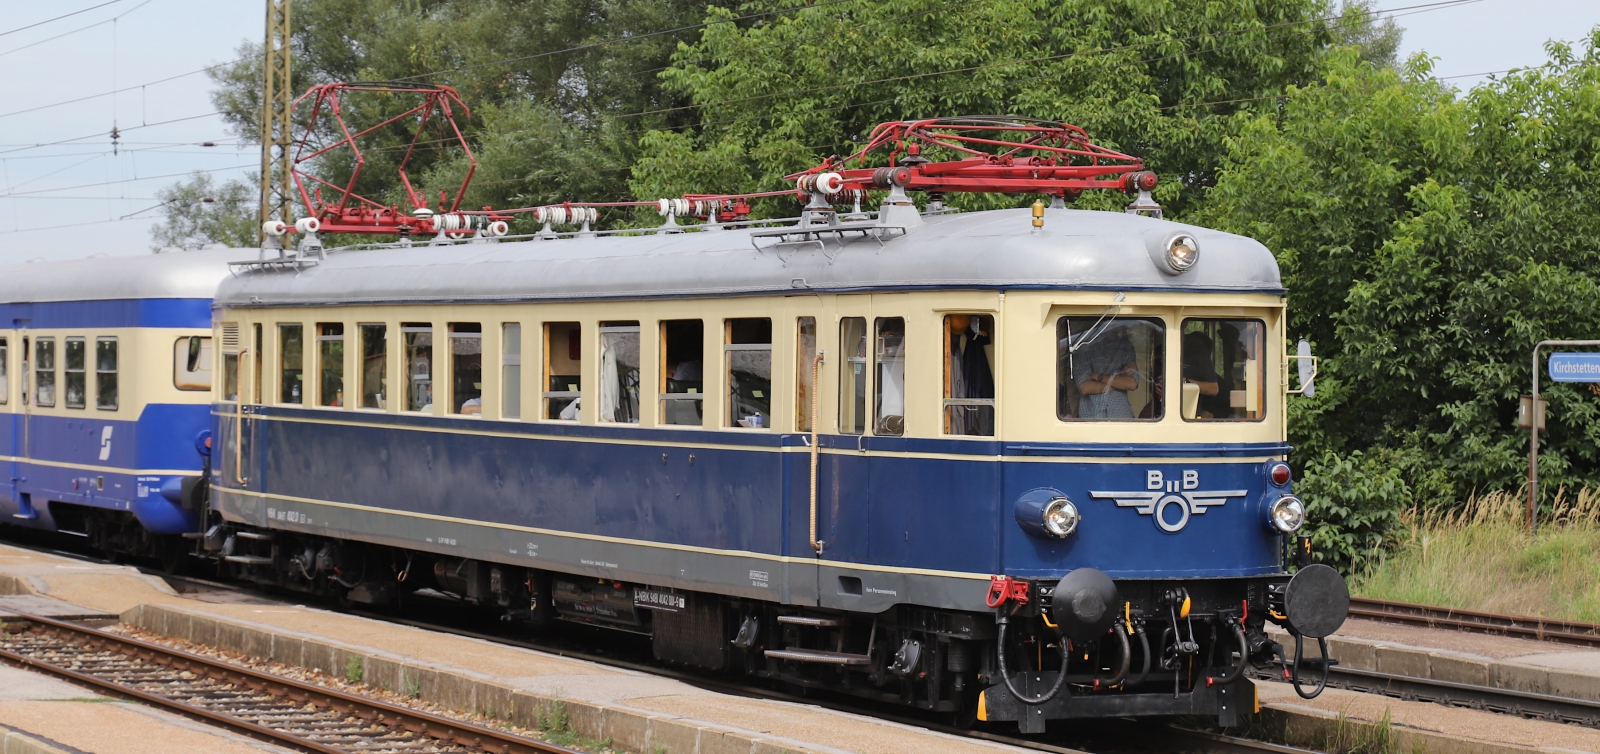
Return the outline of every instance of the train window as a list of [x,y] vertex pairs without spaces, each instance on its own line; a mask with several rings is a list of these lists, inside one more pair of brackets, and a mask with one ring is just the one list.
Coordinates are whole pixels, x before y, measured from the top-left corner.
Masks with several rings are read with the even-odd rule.
[[65,362],[65,407],[81,409],[85,408],[87,391],[86,364],[86,343],[83,337],[69,337],[64,340]]
[[[221,327],[222,367],[223,374],[222,401],[239,401],[240,381],[240,364],[241,360],[238,323],[223,323]],[[265,400],[258,388],[257,399]],[[258,343],[256,362],[260,361],[259,356],[260,352]]]
[[742,318],[726,320],[725,329],[727,364],[726,371],[730,401],[727,425],[749,428],[771,428],[772,324],[769,318]]
[[995,383],[993,353],[994,321],[992,316],[975,314],[948,314],[944,321],[944,432],[951,435],[994,436],[995,406]]
[[812,429],[812,401],[815,384],[814,376],[815,359],[817,351],[816,328],[816,319],[812,317],[800,317],[797,321],[796,423],[797,431],[808,432]]
[[8,404],[9,396],[8,359],[9,354],[8,341],[6,338],[0,337],[0,405]]
[[517,323],[503,323],[502,328],[502,349],[501,418],[511,419],[520,418],[521,386],[521,326]]
[[602,422],[639,423],[640,363],[640,329],[637,321],[627,322],[603,322],[599,329],[600,335],[599,415]]
[[704,390],[703,370],[704,326],[702,320],[673,320],[661,322],[661,424],[666,425],[688,425],[699,426],[703,424]]
[[1182,328],[1182,374],[1181,415],[1186,420],[1259,420],[1264,418],[1265,400],[1265,325],[1259,320],[1213,319],[1185,319]]
[[1057,329],[1057,415],[1061,420],[1160,420],[1164,414],[1163,393],[1165,326],[1162,320],[1097,316],[1059,318]]
[[113,410],[118,409],[118,340],[113,337],[98,337],[95,343],[96,404],[98,409]]
[[861,434],[865,432],[867,368],[867,331],[865,318],[849,317],[840,320],[840,353],[845,355],[840,362],[839,398],[840,402],[840,432],[847,434]]
[[387,346],[386,333],[386,324],[359,324],[361,355],[361,408],[386,409]]
[[451,399],[449,409],[450,413],[473,416],[482,416],[482,325],[477,323],[451,323],[449,327],[451,348]]
[[344,401],[344,328],[342,323],[318,323],[317,328],[318,390],[318,405],[326,407],[343,407]]
[[42,407],[54,407],[56,403],[56,347],[55,339],[50,337],[40,337],[35,342],[35,405]]
[[263,403],[265,399],[263,389],[264,355],[263,325],[257,322],[253,327],[253,350],[249,351],[250,361],[252,368],[252,397],[256,403]]
[[404,410],[426,412],[432,410],[433,398],[432,368],[433,360],[432,327],[426,323],[402,323],[401,330],[405,343],[405,395]]
[[209,390],[212,385],[212,364],[211,337],[190,336],[177,339],[174,344],[173,365],[174,374],[173,381],[177,389],[186,391]]
[[904,356],[905,322],[901,317],[877,318],[874,357],[876,368],[874,387],[874,410],[875,420],[873,433],[877,435],[894,436],[904,435],[904,411],[905,363]]
[[[280,402],[286,404],[303,404],[302,391],[304,349],[303,326],[299,324],[279,324],[280,339],[279,348],[280,376]],[[237,377],[235,376],[229,393],[237,396]]]
[[579,417],[580,404],[581,346],[581,326],[574,322],[552,322],[544,324],[544,351],[543,368],[541,380],[545,388],[542,395],[545,409],[543,418],[576,421]]

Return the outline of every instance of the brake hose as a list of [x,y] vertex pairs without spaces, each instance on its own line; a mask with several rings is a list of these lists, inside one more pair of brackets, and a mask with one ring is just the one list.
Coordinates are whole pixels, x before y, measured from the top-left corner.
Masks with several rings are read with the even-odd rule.
[[1318,638],[1318,643],[1322,658],[1322,668],[1321,677],[1314,691],[1308,694],[1302,689],[1299,678],[1299,671],[1303,656],[1303,636],[1296,631],[1295,635],[1295,657],[1291,673],[1291,682],[1296,692],[1301,698],[1308,699],[1316,698],[1325,688],[1331,669],[1328,646],[1325,638]]
[[1236,638],[1239,642],[1240,656],[1238,663],[1224,676],[1215,678],[1214,682],[1220,684],[1230,683],[1241,675],[1248,660],[1248,641],[1241,625],[1229,620]]
[[1139,676],[1124,685],[1127,687],[1137,686],[1145,680],[1150,672],[1152,660],[1152,653],[1147,635],[1142,624],[1135,625],[1136,634],[1139,638],[1144,658]]
[[997,617],[998,627],[998,657],[1002,679],[1006,687],[1014,697],[1025,704],[1032,705],[1044,704],[1054,698],[1064,685],[1067,675],[1067,664],[1069,656],[1065,638],[1058,635],[1058,647],[1061,654],[1062,666],[1052,687],[1042,696],[1035,698],[1028,697],[1016,689],[1007,670],[1007,664],[1005,651],[1008,618],[1003,615]]

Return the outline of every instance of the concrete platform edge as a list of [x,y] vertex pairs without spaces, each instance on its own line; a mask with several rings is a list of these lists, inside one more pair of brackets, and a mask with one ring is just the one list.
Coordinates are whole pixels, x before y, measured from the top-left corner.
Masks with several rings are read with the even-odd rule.
[[[1348,736],[1358,730],[1368,734],[1375,726],[1375,722],[1352,718],[1341,719],[1339,714],[1319,709],[1291,704],[1275,704],[1271,706],[1263,706],[1260,714],[1264,725],[1279,736],[1278,740],[1297,746],[1314,747],[1339,738],[1337,730],[1343,727]],[[1454,737],[1442,733],[1396,725],[1391,728],[1390,739],[1393,751],[1421,754],[1549,754],[1549,749]]]
[[50,742],[46,739],[37,738],[28,733],[0,724],[0,754],[86,754],[80,750]]

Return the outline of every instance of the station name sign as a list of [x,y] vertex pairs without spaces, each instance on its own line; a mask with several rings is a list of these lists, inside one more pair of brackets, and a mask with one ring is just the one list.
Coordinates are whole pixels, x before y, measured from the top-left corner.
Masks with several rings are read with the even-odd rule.
[[1600,382],[1600,353],[1552,353],[1549,358],[1548,367],[1551,380],[1558,382]]

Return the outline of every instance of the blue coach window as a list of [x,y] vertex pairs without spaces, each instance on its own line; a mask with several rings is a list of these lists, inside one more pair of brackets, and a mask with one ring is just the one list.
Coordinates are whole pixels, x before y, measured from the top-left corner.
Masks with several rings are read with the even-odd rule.
[[318,378],[318,405],[326,407],[344,407],[344,329],[342,323],[319,323],[317,326]]
[[[303,404],[303,371],[304,351],[303,326],[299,324],[280,324],[280,402],[286,404]],[[234,381],[236,393],[237,377]]]
[[54,337],[41,337],[35,341],[35,405],[42,407],[54,407],[56,403],[56,345]]
[[1150,318],[1138,319],[1103,316],[1060,317],[1057,329],[1057,414],[1061,420],[1160,420],[1164,414],[1163,391],[1165,328],[1162,320]]
[[432,377],[433,359],[432,326],[426,323],[402,323],[401,330],[405,343],[405,383],[406,397],[403,406],[406,411],[431,411],[433,402],[433,382]]
[[86,405],[87,386],[86,371],[86,343],[83,337],[67,337],[65,341],[65,404],[67,408],[83,409]]
[[703,369],[704,328],[702,320],[672,320],[661,322],[661,354],[663,368],[661,374],[661,424],[666,425],[703,425]]
[[9,395],[8,362],[9,351],[8,346],[8,341],[5,337],[0,337],[0,405],[5,405],[8,401]]
[[118,409],[118,340],[113,337],[100,337],[96,339],[95,360],[96,386],[96,404],[98,409],[113,410]]

